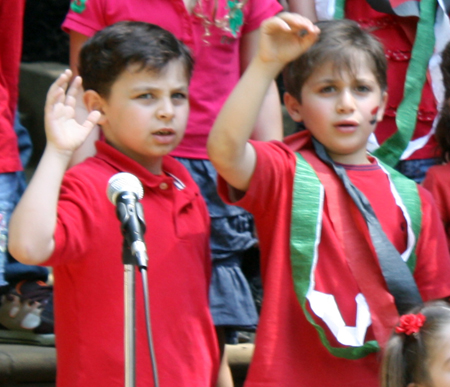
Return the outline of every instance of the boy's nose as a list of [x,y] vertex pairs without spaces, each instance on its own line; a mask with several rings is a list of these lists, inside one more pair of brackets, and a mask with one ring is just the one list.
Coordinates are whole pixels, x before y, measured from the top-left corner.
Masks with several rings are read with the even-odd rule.
[[340,114],[344,114],[353,112],[355,109],[355,102],[354,97],[350,90],[344,89],[340,94],[337,102],[336,109]]
[[170,98],[163,98],[160,102],[157,112],[158,118],[162,120],[169,120],[173,118],[174,114],[174,107],[172,102]]

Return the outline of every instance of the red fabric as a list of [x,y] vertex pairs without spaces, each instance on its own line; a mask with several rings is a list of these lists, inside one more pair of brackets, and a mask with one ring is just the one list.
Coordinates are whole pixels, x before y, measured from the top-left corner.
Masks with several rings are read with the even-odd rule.
[[[396,15],[389,15],[375,11],[363,0],[346,0],[345,17],[357,21],[362,27],[367,29],[380,39],[385,48],[386,57],[388,61],[388,102],[383,121],[378,124],[375,132],[377,139],[380,144],[397,131],[395,120],[397,109],[403,99],[403,95],[406,73],[411,55],[418,19],[414,17],[400,17]],[[418,110],[416,127],[412,139],[417,139],[431,132],[433,122],[437,114],[437,103],[428,77],[423,87],[422,98]],[[433,135],[424,147],[414,152],[408,159],[423,159],[437,157],[437,143]]]
[[[365,221],[358,209],[340,181],[327,165],[318,159],[313,149],[301,153],[316,172],[322,184],[326,188],[327,200],[327,213],[336,236],[336,243],[342,244],[342,250],[345,255],[340,255],[344,260],[338,264],[348,266],[347,281],[354,281],[354,289],[352,294],[341,294],[335,297],[338,303],[346,304],[345,300],[354,299],[360,290],[364,295],[372,313],[372,323],[373,335],[377,342],[384,345],[390,337],[392,327],[396,325],[398,318],[398,313],[391,295],[387,292],[379,292],[378,289],[385,287],[385,281],[381,272]],[[372,165],[344,165],[348,175],[358,189],[362,191],[376,210],[376,214],[386,233],[399,252],[406,250],[407,233],[406,222],[400,208],[396,205],[393,195],[380,196],[378,192],[389,191],[388,178],[372,158]],[[332,251],[327,250],[325,245],[320,245],[319,254],[325,257],[333,257],[330,262],[324,258],[318,261],[317,271],[322,273],[330,272],[330,268],[340,271],[333,256]],[[335,286],[330,286],[327,276],[317,279],[316,289],[328,294],[333,294]],[[340,309],[344,315],[353,316],[350,325],[354,326],[356,322],[356,304],[352,303],[351,310]]]
[[22,39],[23,19],[25,0],[18,0],[16,1],[0,1],[0,8],[0,44],[0,153],[1,157],[0,168],[0,173],[14,172],[22,170],[22,166],[20,161],[17,140],[13,125],[17,106],[18,92],[19,68],[22,49]]
[[[218,368],[218,351],[215,331],[209,311],[208,296],[211,265],[209,250],[209,220],[206,207],[197,187],[181,164],[169,156],[163,158],[163,169],[179,178],[188,187],[177,191],[170,176],[155,176],[133,161],[104,143],[98,142],[98,155],[69,170],[64,179],[58,207],[58,223],[55,235],[56,247],[55,254],[44,264],[54,266],[57,364],[57,385],[66,387],[107,386],[124,386],[124,300],[122,252],[122,237],[114,206],[107,200],[106,191],[108,178],[121,171],[130,172],[140,179],[144,187],[143,205],[147,228],[145,237],[149,258],[148,275],[151,309],[152,328],[160,385],[170,387],[215,386],[215,379]],[[141,278],[137,273],[136,283],[137,359],[137,386],[153,386],[144,319],[144,309]]]
[[[260,241],[264,296],[263,307],[258,328],[255,351],[245,387],[296,387],[300,385],[309,386],[335,387],[337,379],[340,385],[351,387],[374,387],[379,385],[379,354],[371,354],[359,360],[348,360],[332,356],[322,344],[316,330],[306,319],[294,292],[290,259],[289,243],[293,182],[296,162],[294,153],[283,144],[275,142],[269,143],[253,142],[257,155],[257,165],[248,192],[236,204],[248,210],[254,215]],[[424,300],[440,298],[450,294],[450,285],[448,281],[450,270],[450,261],[443,230],[439,224],[437,211],[428,192],[420,188],[420,196],[422,201],[423,219],[422,231],[417,246],[417,263],[414,277]],[[315,274],[317,283],[315,288],[334,295],[347,325],[354,325],[356,308],[354,294],[361,292],[346,261],[345,252],[334,229],[335,214],[331,213],[325,187],[325,199],[319,259]],[[398,249],[403,250],[405,245],[405,220],[393,202],[385,175],[374,164],[366,167],[357,167],[348,170],[350,178],[368,197],[388,236]],[[228,188],[221,178],[218,186],[222,195],[227,199]],[[380,297],[390,297],[385,287],[378,287],[377,292]],[[323,325],[332,344],[338,345],[328,328]],[[374,339],[371,326],[365,340]],[[379,271],[373,274],[374,279],[382,275]],[[362,227],[362,236],[367,235],[367,229]],[[367,248],[367,255],[372,257],[372,249]]]
[[[63,25],[66,31],[71,30],[90,36],[106,26],[122,20],[138,20],[156,24],[170,31],[178,38],[190,47],[195,59],[194,73],[190,85],[190,100],[191,108],[186,133],[180,145],[171,153],[175,156],[198,159],[208,159],[206,148],[207,137],[217,115],[226,99],[240,77],[240,39],[242,35],[256,30],[263,20],[281,11],[283,7],[275,0],[249,0],[243,9],[244,17],[244,24],[237,37],[211,26],[211,35],[205,43],[205,29],[199,18],[188,13],[182,0],[88,0],[86,4],[86,10],[80,14],[70,11]],[[224,17],[227,1],[219,0],[217,18],[220,19]],[[203,1],[206,14],[212,15],[214,1]],[[194,12],[201,10],[199,1]]]
[[445,164],[443,165],[437,165],[428,169],[426,176],[422,184],[426,189],[430,191],[437,205],[446,233],[449,246],[450,248],[450,200],[449,196],[450,190],[450,164]]

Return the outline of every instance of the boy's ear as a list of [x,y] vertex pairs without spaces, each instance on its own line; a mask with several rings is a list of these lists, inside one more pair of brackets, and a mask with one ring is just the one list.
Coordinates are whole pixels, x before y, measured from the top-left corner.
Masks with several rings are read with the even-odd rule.
[[301,122],[303,118],[302,117],[299,109],[301,105],[298,100],[289,93],[285,92],[283,97],[285,106],[288,112],[292,119],[296,122]]
[[96,91],[92,90],[88,90],[84,93],[83,97],[83,101],[89,113],[90,112],[94,110],[101,112],[101,116],[98,122],[98,125],[102,125],[105,121],[105,118],[103,108],[105,102],[104,98],[99,95]]

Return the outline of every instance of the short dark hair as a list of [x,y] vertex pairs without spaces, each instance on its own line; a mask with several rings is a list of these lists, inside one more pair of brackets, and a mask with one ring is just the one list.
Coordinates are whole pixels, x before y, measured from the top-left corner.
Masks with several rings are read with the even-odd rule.
[[138,65],[138,71],[146,70],[158,73],[174,60],[179,60],[184,64],[187,80],[191,79],[193,68],[193,59],[187,46],[178,40],[173,34],[158,26],[149,23],[132,21],[122,21],[107,27],[98,32],[84,44],[80,52],[79,63],[79,73],[82,78],[84,90],[94,90],[103,97],[108,98],[113,83],[129,66]]
[[356,22],[345,19],[340,20],[322,21],[315,24],[320,28],[320,34],[317,41],[303,54],[298,58],[287,65],[283,74],[286,91],[301,102],[301,91],[305,82],[318,67],[327,62],[332,62],[336,71],[347,70],[354,72],[355,68],[355,60],[357,56],[363,54],[374,74],[378,83],[383,91],[387,89],[387,62],[382,44],[369,32],[362,29]]

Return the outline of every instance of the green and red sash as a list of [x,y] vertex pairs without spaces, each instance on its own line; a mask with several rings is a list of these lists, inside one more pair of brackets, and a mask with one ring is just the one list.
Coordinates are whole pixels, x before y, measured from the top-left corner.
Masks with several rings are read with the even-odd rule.
[[[291,240],[291,261],[295,290],[299,302],[307,319],[316,329],[324,346],[335,356],[356,360],[380,349],[379,343],[385,343],[399,316],[392,299],[384,299],[378,295],[370,296],[374,287],[385,286],[382,278],[372,275],[378,271],[372,266],[377,264],[376,258],[367,260],[367,243],[361,239],[360,227],[367,227],[357,210],[349,214],[342,203],[349,200],[348,194],[328,167],[316,158],[312,150],[302,150],[301,154],[297,153],[297,158],[292,207]],[[334,226],[348,258],[348,264],[362,293],[366,299],[370,312],[368,325],[372,324],[376,340],[366,342],[359,345],[345,345],[337,347],[331,345],[323,328],[316,323],[307,306],[307,299],[313,311],[315,306],[311,304],[314,288],[314,269],[318,259],[318,248],[320,241],[325,190],[324,185],[327,191],[327,206],[335,213]],[[389,167],[381,165],[390,180],[392,192],[407,221],[409,230],[407,251],[402,256],[413,273],[416,261],[415,248],[421,225],[421,205],[416,184]],[[361,300],[361,310],[364,311],[365,300]]]
[[[433,54],[435,46],[435,25],[437,0],[366,0],[377,11],[396,14],[400,16],[415,16],[419,17],[414,45],[412,50],[411,57],[406,76],[403,99],[397,110],[396,118],[397,132],[390,136],[373,154],[391,167],[397,164],[412,138],[416,126],[418,107],[421,101],[422,91],[426,79],[429,62]],[[334,18],[339,19],[345,17],[345,0],[336,0]],[[445,6],[449,9],[449,4]]]

